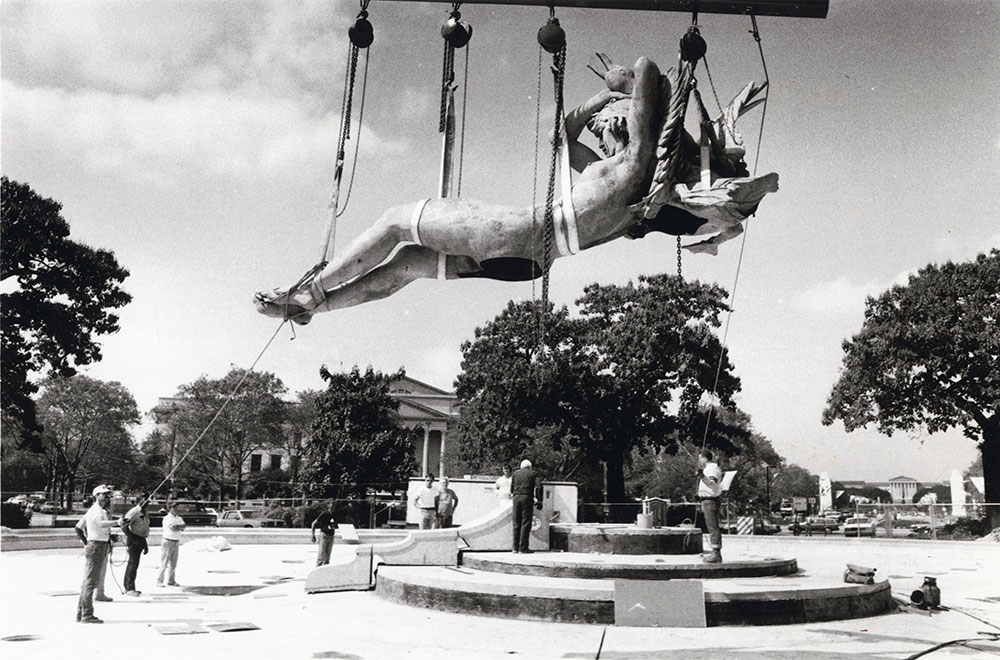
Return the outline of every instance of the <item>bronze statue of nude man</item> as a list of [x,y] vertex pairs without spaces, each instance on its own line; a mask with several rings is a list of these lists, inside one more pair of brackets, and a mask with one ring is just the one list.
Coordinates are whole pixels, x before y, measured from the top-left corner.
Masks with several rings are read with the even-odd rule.
[[[295,287],[256,294],[255,303],[261,313],[306,324],[314,313],[349,307],[387,297],[419,278],[450,279],[480,277],[514,281],[538,278],[554,259],[619,238],[641,223],[633,207],[648,192],[657,162],[657,143],[670,93],[669,85],[654,62],[642,57],[634,64],[634,79],[601,91],[568,115],[565,124],[569,163],[580,173],[573,182],[570,195],[559,201],[553,212],[554,247],[548,264],[539,264],[538,246],[543,245],[546,230],[543,209],[520,208],[452,198],[436,199],[390,208],[338,256]],[[577,140],[588,120],[609,105],[627,99],[627,139],[612,146],[614,153],[603,159]],[[776,174],[762,186],[757,179],[738,179],[757,191],[755,200],[740,202],[750,210],[741,219],[752,213],[763,194],[776,188]],[[715,223],[697,220],[698,228],[676,232],[693,235],[726,229]],[[652,230],[665,231],[661,226],[650,226]],[[673,209],[686,216],[689,211]]]

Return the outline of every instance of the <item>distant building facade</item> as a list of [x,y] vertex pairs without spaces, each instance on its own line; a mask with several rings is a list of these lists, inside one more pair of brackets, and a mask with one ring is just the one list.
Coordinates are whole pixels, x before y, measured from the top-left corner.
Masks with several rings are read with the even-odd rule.
[[889,493],[894,504],[913,503],[913,497],[919,490],[950,483],[946,481],[930,483],[922,483],[913,478],[905,476],[898,476],[883,482],[872,482],[860,480],[843,480],[837,482],[839,487],[834,497],[847,490],[861,490],[869,488],[875,488],[883,490]]
[[445,458],[449,449],[449,439],[457,426],[459,414],[458,397],[453,393],[442,390],[412,378],[405,376],[390,383],[390,395],[399,401],[399,413],[404,427],[422,430],[422,438],[417,439],[415,456],[418,466],[416,474],[422,477],[432,472],[438,478],[444,471]]
[[[458,398],[454,393],[443,390],[409,377],[405,376],[390,382],[390,396],[398,401],[400,418],[404,427],[419,430],[420,436],[415,444],[415,456],[417,464],[416,476],[425,476],[429,473],[439,476],[444,472],[444,461],[449,449],[449,438],[456,428],[459,414]],[[276,438],[273,445],[255,450],[246,459],[243,465],[246,474],[278,469],[287,471],[295,478],[301,463],[300,449],[307,438],[291,436],[295,432],[289,427],[282,431],[288,437]],[[177,397],[159,397],[157,407],[163,410],[184,406],[185,399]],[[157,424],[157,429],[167,440],[168,448],[174,447],[170,440],[176,434],[168,422]],[[180,457],[168,449],[168,461],[171,468]]]

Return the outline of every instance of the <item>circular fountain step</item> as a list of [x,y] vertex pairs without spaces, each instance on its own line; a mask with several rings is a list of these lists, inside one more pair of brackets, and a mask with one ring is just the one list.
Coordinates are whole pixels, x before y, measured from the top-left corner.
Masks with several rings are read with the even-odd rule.
[[702,531],[695,527],[675,527],[639,528],[634,525],[598,523],[557,523],[550,526],[550,549],[578,553],[598,553],[622,555],[661,555],[700,554],[703,548]]
[[690,555],[614,555],[591,553],[556,552],[528,554],[519,554],[488,552],[467,552],[462,554],[461,563],[463,567],[490,572],[499,573],[567,578],[602,579],[635,579],[652,580],[675,579],[712,579],[742,577],[793,576],[799,571],[795,558],[764,556],[745,557],[719,564],[707,564]]
[[[380,566],[375,591],[380,597],[418,607],[495,617],[583,623],[610,624],[615,623],[615,580],[567,578],[487,572],[466,567]],[[870,585],[845,584],[834,577],[798,575],[786,577],[713,579],[703,581],[706,625],[770,625],[804,623],[867,617],[891,611],[894,607],[889,583],[885,581]]]

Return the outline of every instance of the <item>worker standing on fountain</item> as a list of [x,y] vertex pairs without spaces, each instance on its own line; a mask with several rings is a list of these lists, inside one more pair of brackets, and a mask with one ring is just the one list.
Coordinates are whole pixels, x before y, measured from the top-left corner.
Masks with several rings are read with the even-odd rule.
[[520,462],[520,468],[512,474],[510,488],[512,496],[513,516],[513,553],[532,553],[528,546],[533,522],[535,497],[538,481],[537,474],[532,467],[530,460],[525,459]]
[[719,517],[719,505],[722,489],[722,472],[718,464],[714,462],[714,455],[710,450],[704,449],[699,456],[699,468],[697,494],[700,500],[706,526],[709,534],[711,546],[711,553],[703,557],[703,561],[707,563],[722,563],[721,553],[722,541]]

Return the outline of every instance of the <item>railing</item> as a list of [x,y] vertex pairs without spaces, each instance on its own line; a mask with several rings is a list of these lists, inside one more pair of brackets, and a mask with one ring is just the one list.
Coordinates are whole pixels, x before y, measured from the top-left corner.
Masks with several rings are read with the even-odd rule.
[[[853,517],[875,521],[875,534],[889,538],[918,538],[934,540],[963,540],[983,537],[992,532],[988,523],[989,517],[988,512],[1000,510],[1000,504],[968,503],[963,505],[943,504],[893,504],[857,503],[852,510]],[[844,535],[852,535],[856,525],[848,528]]]

